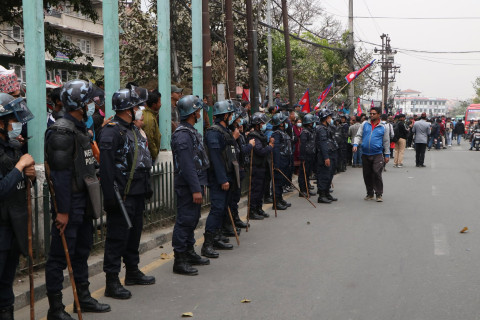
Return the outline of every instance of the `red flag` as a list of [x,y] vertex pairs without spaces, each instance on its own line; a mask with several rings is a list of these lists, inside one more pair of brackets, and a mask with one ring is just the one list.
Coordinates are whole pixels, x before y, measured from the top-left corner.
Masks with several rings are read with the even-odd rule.
[[324,100],[328,94],[331,89],[333,85],[333,81],[332,83],[327,86],[327,87],[321,94],[317,99],[319,101],[320,105]]
[[249,101],[250,101],[249,96],[249,90],[247,89],[243,89],[242,96],[242,100]]
[[348,84],[354,80],[364,71],[374,63],[375,59],[360,69],[356,71],[354,71],[348,74],[345,78]]
[[358,97],[357,100],[357,116],[361,116],[362,114],[362,110],[360,101],[360,97]]
[[371,108],[375,107],[373,99],[372,98],[371,104]]
[[300,100],[298,104],[298,105],[302,106],[302,107],[301,111],[305,113],[310,113],[311,110],[310,105],[309,92],[308,87],[307,89],[303,96]]

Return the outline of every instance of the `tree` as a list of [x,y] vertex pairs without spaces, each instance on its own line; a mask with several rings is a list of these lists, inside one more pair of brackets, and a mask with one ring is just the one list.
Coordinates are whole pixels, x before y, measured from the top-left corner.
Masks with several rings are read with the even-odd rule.
[[477,104],[480,103],[480,77],[477,77],[475,81],[473,86],[475,90],[476,96],[473,100],[473,103]]

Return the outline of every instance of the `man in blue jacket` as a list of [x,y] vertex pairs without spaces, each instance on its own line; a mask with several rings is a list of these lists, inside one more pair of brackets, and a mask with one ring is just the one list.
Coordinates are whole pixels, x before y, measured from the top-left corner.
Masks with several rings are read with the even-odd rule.
[[358,131],[354,139],[353,152],[357,152],[357,148],[361,143],[362,153],[363,173],[364,181],[366,186],[367,194],[364,200],[373,200],[375,192],[377,202],[383,202],[382,196],[383,194],[383,185],[382,174],[384,163],[388,163],[390,155],[390,133],[386,126],[380,122],[381,108],[377,107],[370,108],[370,120],[363,122]]

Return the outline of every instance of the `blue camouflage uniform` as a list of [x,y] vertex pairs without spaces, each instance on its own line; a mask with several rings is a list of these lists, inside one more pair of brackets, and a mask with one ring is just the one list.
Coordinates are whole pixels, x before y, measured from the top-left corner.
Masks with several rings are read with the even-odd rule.
[[[336,157],[338,146],[331,131],[328,126],[327,126],[322,123],[316,128],[316,134],[315,139],[317,158],[317,185],[318,191],[328,191],[331,185],[335,171],[336,167]],[[325,160],[330,159],[330,167],[325,166]]]
[[[288,177],[289,170],[292,164],[292,148],[291,139],[289,135],[283,130],[278,129],[271,135],[275,140],[273,151],[273,156],[274,168],[280,170],[284,175]],[[284,177],[281,173],[276,170],[274,171],[275,187],[275,192],[276,200],[282,199],[283,187],[289,185],[289,183]]]

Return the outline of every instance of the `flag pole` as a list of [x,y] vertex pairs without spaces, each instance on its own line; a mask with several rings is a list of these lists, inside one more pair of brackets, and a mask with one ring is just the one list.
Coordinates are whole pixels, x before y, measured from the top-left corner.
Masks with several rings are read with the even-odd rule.
[[345,85],[330,98],[326,103],[327,106],[329,102],[336,96],[346,87],[351,83],[348,83]]

